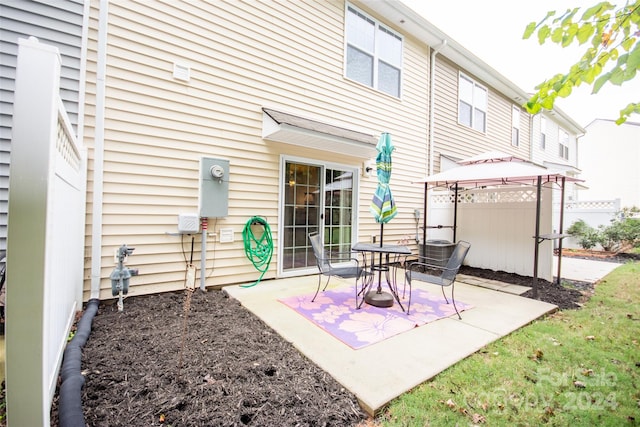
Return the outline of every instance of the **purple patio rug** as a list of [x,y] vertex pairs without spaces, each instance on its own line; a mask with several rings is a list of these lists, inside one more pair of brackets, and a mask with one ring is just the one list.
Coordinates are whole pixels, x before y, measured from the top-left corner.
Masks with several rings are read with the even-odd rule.
[[[316,325],[354,349],[358,349],[381,341],[385,339],[433,321],[453,315],[455,316],[455,310],[452,304],[447,304],[443,297],[414,287],[412,293],[411,306],[409,316],[401,310],[397,302],[390,308],[380,308],[364,303],[360,309],[355,309],[355,289],[351,286],[324,291],[319,293],[315,301],[311,301],[314,293],[284,298],[278,300],[309,320]],[[456,304],[460,313],[473,307],[456,299]],[[408,300],[408,296],[401,300],[406,310]]]

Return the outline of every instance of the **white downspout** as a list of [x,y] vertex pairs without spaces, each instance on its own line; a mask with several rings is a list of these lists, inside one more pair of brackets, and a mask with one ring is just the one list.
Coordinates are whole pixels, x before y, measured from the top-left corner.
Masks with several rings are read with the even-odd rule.
[[106,69],[106,60],[108,17],[108,0],[100,0],[99,13],[97,51],[96,107],[95,125],[93,181],[92,217],[91,264],[91,298],[99,298],[100,290],[101,273],[102,239],[103,185],[104,161],[105,117]]
[[[86,196],[87,188],[87,170],[88,160],[86,143],[84,139],[85,113],[87,64],[90,17],[91,6],[90,1],[84,1],[81,43],[80,64],[80,71],[78,91],[78,117],[76,126],[76,135],[78,143],[81,148],[84,160],[82,165],[83,177],[82,193],[83,213],[83,221],[81,225],[81,232],[83,244],[78,253],[84,260],[84,246],[86,239],[86,219],[87,213],[86,204],[87,200]],[[80,279],[81,284],[77,290],[76,302],[78,307],[82,306],[85,284],[85,266],[83,261]]]
[[534,155],[534,146],[535,142],[534,135],[535,134],[534,129],[535,119],[533,114],[530,114],[529,134],[530,150],[529,156],[531,162],[535,162]]
[[[435,107],[435,98],[434,94],[435,90],[436,55],[448,44],[446,38],[438,47],[433,49],[431,53],[430,64],[430,86],[429,99],[430,97],[429,106],[429,118],[428,149],[429,159],[428,176],[433,175],[434,163],[434,127],[435,115],[434,111]],[[426,211],[425,214],[425,219],[426,217]]]
[[[434,142],[435,102],[435,87],[436,55],[447,45],[447,41],[445,38],[440,45],[432,50],[430,58],[430,74],[429,97],[428,135],[428,152],[429,160],[427,177],[433,174],[434,164]],[[427,210],[431,207],[428,202],[429,192],[425,183],[423,207],[424,212],[423,213],[423,244],[426,244],[427,221],[428,215]],[[417,235],[415,239],[419,239]]]

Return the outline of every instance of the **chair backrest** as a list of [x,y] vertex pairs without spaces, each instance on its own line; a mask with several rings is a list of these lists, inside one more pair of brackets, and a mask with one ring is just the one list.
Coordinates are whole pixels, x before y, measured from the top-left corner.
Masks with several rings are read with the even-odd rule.
[[450,283],[454,281],[460,267],[461,267],[464,260],[468,252],[470,247],[470,243],[465,241],[459,241],[456,246],[449,259],[441,276],[443,280],[444,280]]
[[311,232],[308,236],[310,242],[316,259],[317,265],[321,273],[324,273],[330,271],[330,264],[328,263],[328,259],[324,250],[324,246],[321,240],[320,234],[317,232]]

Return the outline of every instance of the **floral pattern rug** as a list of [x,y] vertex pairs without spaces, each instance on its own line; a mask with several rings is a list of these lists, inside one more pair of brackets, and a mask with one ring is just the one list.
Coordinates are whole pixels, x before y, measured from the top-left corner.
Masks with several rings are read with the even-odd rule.
[[[356,309],[355,288],[351,286],[324,291],[319,293],[314,302],[310,301],[315,293],[278,299],[283,303],[355,350],[381,341],[385,339],[433,321],[453,315],[455,316],[455,309],[451,303],[447,304],[442,295],[435,294],[414,287],[412,291],[410,314],[406,314],[396,302],[390,308],[378,308],[363,302],[361,309]],[[456,304],[460,312],[473,308],[469,304],[456,300]],[[408,294],[404,299],[400,288],[399,293],[402,303],[406,310],[408,300]]]

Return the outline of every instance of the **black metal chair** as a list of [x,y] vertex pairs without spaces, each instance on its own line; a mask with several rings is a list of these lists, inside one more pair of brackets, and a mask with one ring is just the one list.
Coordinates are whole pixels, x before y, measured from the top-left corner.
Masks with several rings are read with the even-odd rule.
[[358,258],[354,256],[353,252],[335,252],[329,253],[324,249],[324,245],[318,232],[313,232],[308,235],[314,253],[319,271],[318,280],[318,287],[312,301],[313,302],[319,293],[323,276],[327,276],[327,280],[322,290],[324,291],[327,287],[331,277],[336,276],[342,278],[355,278],[356,282],[356,303],[358,292],[358,280],[364,275],[370,274],[365,268],[361,267]]
[[405,272],[405,288],[403,288],[403,297],[408,282],[410,292],[407,311],[407,314],[410,310],[411,296],[411,285],[413,280],[417,280],[441,286],[442,292],[447,304],[449,303],[443,287],[451,286],[451,299],[459,319],[462,319],[456,306],[454,296],[454,284],[459,270],[470,248],[470,243],[463,241],[459,241],[452,253],[445,266],[436,264],[428,258],[419,256],[416,261],[408,261]]

